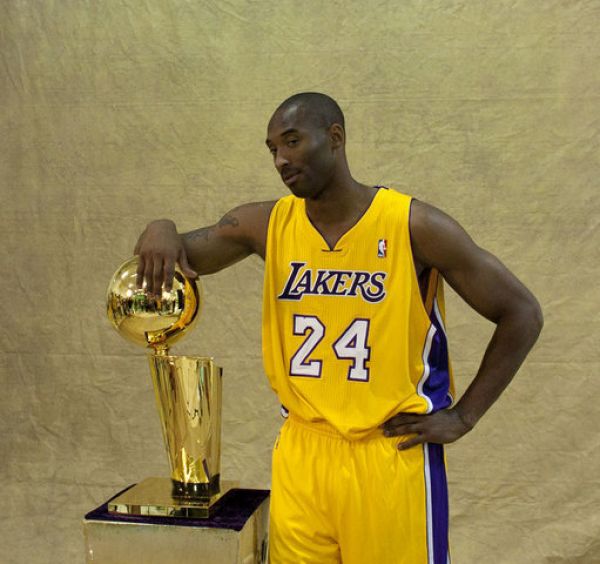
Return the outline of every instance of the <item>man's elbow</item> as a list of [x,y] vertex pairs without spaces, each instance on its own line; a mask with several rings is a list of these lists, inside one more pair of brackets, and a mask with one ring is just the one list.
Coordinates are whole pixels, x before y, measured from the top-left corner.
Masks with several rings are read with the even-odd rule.
[[528,336],[532,339],[532,345],[537,339],[540,334],[544,324],[544,319],[542,309],[536,298],[532,295],[530,295],[526,303],[521,306],[522,309],[521,314],[525,322],[527,329]]

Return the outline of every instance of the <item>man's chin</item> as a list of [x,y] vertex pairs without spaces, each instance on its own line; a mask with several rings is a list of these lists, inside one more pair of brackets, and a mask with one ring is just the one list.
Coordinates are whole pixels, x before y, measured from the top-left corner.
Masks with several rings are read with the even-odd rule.
[[292,194],[297,197],[302,199],[309,200],[319,200],[323,192],[323,188],[317,186],[311,185],[307,186],[306,183],[296,183],[293,185],[288,187]]
[[295,183],[291,185],[287,185],[287,187],[291,192],[294,196],[304,199],[312,197],[312,190],[298,183]]

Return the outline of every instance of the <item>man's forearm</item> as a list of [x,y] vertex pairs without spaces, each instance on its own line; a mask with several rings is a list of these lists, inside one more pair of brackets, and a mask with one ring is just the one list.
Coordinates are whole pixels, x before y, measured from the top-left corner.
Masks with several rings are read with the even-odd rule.
[[543,325],[542,313],[538,303],[533,298],[530,304],[504,317],[499,321],[484,355],[481,365],[476,376],[454,408],[464,423],[471,429],[477,422],[498,398],[511,381],[536,341]]

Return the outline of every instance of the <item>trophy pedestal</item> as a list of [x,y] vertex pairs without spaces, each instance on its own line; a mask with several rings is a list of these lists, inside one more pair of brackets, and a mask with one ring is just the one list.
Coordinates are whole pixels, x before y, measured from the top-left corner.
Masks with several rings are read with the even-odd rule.
[[[109,506],[134,488],[130,488],[85,516],[83,523],[86,549],[86,562],[96,564],[163,564],[171,561],[180,564],[259,564],[267,561],[267,547],[269,492],[264,490],[231,489],[222,495],[207,518],[202,519],[152,514],[139,515],[109,512]],[[159,503],[154,504],[145,501],[140,505],[164,507]]]
[[208,518],[215,509],[215,505],[228,491],[234,487],[233,483],[225,482],[221,484],[219,492],[204,498],[182,498],[173,496],[173,484],[171,478],[147,478],[109,501],[108,506],[108,512],[115,514],[146,516],[155,516],[193,518]]
[[153,349],[149,362],[161,425],[170,467],[170,479],[151,478],[122,492],[86,516],[84,522],[87,562],[97,564],[151,564],[156,563],[255,564],[265,561],[269,491],[232,489],[230,485],[220,483],[222,371],[210,357],[169,355],[168,348],[193,326],[199,315],[201,296],[198,285],[176,269],[172,288],[155,294],[147,292],[145,283],[139,288],[136,274],[140,259],[136,257],[125,262],[114,274],[107,293],[107,315],[120,334],[135,343]]

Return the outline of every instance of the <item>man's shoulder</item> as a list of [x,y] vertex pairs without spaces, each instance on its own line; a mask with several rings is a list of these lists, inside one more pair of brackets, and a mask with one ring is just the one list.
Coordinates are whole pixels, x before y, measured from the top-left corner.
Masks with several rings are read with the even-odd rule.
[[270,216],[281,218],[293,213],[297,213],[304,210],[304,200],[292,194],[281,197],[281,198],[275,201],[268,203],[271,204],[269,212]]
[[380,186],[377,196],[378,202],[379,212],[389,216],[405,216],[409,213],[413,197],[398,190],[392,187]]
[[228,215],[236,216],[245,222],[256,223],[256,222],[261,223],[268,220],[271,213],[277,202],[277,200],[272,200],[268,201],[252,202],[240,205],[228,212]]
[[398,202],[406,202],[412,200],[413,196],[395,187],[383,185],[376,185],[373,187],[377,188],[383,197],[382,199],[386,199],[387,201]]

